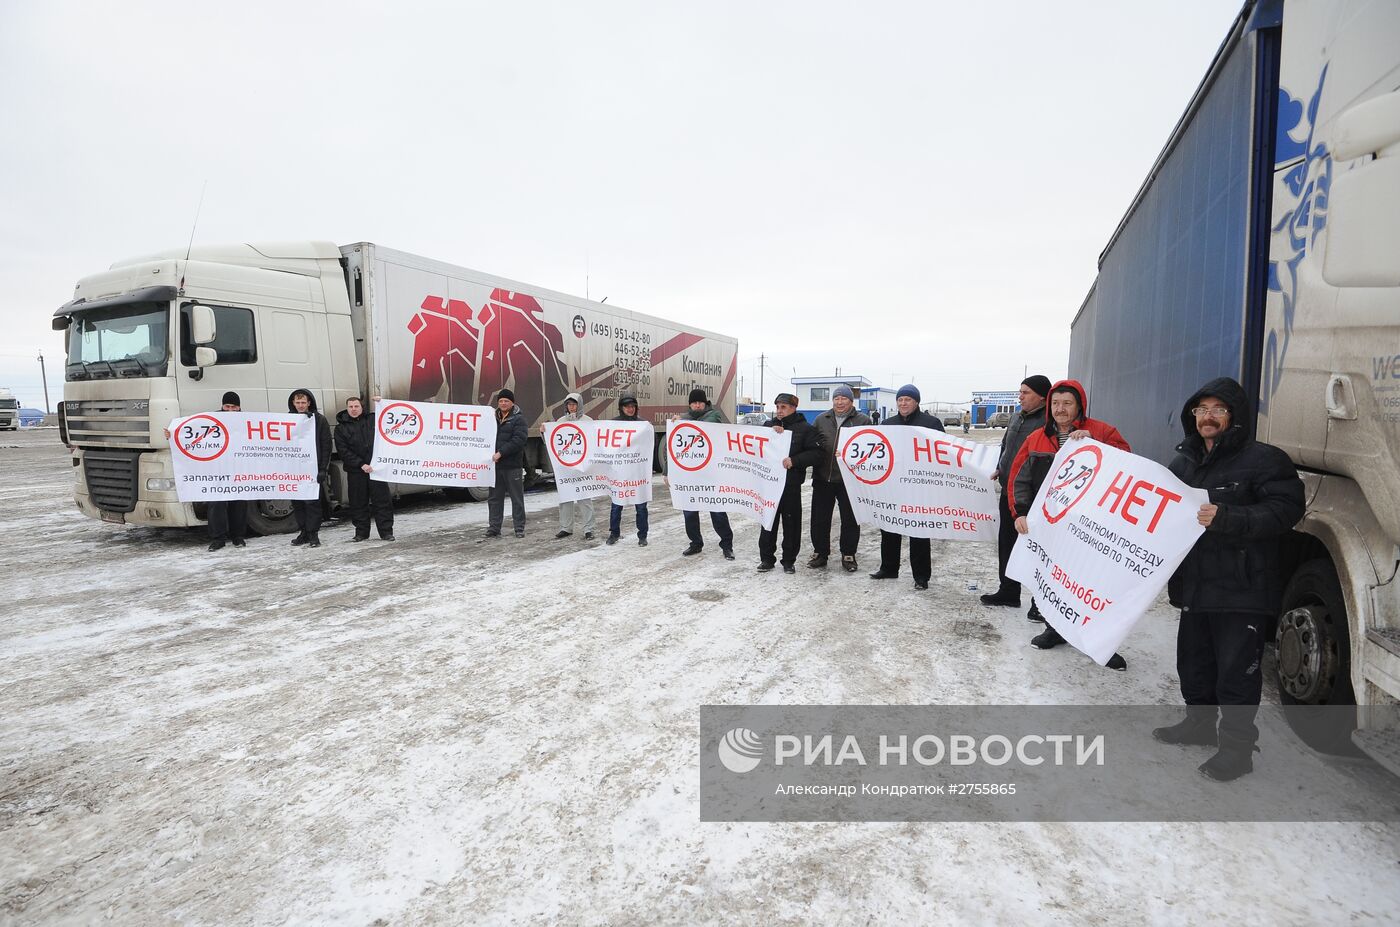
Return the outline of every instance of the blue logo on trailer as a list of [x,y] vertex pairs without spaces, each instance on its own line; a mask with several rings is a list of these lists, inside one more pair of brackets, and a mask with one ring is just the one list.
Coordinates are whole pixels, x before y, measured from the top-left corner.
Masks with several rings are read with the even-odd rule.
[[[1278,387],[1294,323],[1298,267],[1307,256],[1317,236],[1326,226],[1326,215],[1334,162],[1324,142],[1314,140],[1319,102],[1327,71],[1325,64],[1306,107],[1281,87],[1279,93],[1275,167],[1300,157],[1304,159],[1285,174],[1283,180],[1297,202],[1271,229],[1276,234],[1287,229],[1288,259],[1269,261],[1268,290],[1280,293],[1283,304],[1283,329],[1269,331],[1265,342],[1261,411],[1267,412],[1270,399]],[[1305,127],[1307,136],[1301,141],[1294,139],[1295,131]]]

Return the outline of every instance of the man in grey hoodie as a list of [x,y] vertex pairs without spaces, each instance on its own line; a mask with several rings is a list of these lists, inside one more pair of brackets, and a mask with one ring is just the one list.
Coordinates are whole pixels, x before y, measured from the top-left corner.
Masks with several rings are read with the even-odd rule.
[[[585,540],[592,540],[594,536],[595,513],[593,499],[587,498],[574,501],[560,502],[559,507],[559,520],[560,530],[554,537],[561,540],[572,535],[577,514],[581,512]],[[581,393],[569,393],[565,400],[565,412],[556,421],[567,422],[592,421],[591,417],[582,412]]]

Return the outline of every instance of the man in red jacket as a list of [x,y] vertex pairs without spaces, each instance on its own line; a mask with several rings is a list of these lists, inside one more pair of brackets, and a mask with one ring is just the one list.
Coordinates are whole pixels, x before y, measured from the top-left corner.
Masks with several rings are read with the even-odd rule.
[[[1011,495],[1008,501],[1017,532],[1025,535],[1028,531],[1025,513],[1029,512],[1040,487],[1050,471],[1055,456],[1066,441],[1089,438],[1127,451],[1131,448],[1114,426],[1088,417],[1088,396],[1082,385],[1075,380],[1061,380],[1052,387],[1048,401],[1049,413],[1045,427],[1030,434],[1022,445],[1012,465],[1006,485]],[[1065,641],[1048,623],[1044,631],[1030,641],[1038,649],[1049,649]],[[1115,670],[1126,670],[1126,661],[1116,652],[1106,665]]]

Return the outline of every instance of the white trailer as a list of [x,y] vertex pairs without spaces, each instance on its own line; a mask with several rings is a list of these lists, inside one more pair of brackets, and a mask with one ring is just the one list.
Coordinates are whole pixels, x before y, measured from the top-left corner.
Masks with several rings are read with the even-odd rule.
[[[290,242],[201,247],[126,260],[77,283],[74,299],[55,312],[54,327],[68,335],[65,400],[59,410],[63,440],[74,450],[76,503],[90,517],[137,525],[179,527],[203,523],[203,506],[178,502],[162,427],[175,416],[218,408],[224,391],[237,391],[246,411],[282,410],[292,389],[310,388],[329,418],[352,396],[489,404],[500,388],[509,386],[533,426],[525,463],[530,480],[550,468],[539,437],[539,424],[560,415],[568,392],[582,393],[588,414],[610,418],[623,392],[635,394],[643,414],[658,424],[686,409],[689,390],[703,387],[732,421],[736,398],[737,341],[724,335],[367,243]],[[264,534],[291,528],[290,508],[284,500],[257,503],[249,521]],[[343,475],[334,463],[332,485],[343,499]]]

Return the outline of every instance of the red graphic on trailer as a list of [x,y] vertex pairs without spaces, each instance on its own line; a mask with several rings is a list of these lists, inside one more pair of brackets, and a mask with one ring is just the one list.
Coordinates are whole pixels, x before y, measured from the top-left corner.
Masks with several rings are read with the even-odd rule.
[[560,466],[575,467],[581,464],[587,453],[587,441],[584,431],[577,425],[571,422],[560,423],[554,430],[549,446],[551,455]]
[[175,444],[182,454],[192,460],[199,462],[208,462],[218,458],[226,451],[229,445],[229,431],[222,421],[208,414],[198,414],[185,419],[179,426],[175,434]]
[[478,311],[463,301],[428,295],[407,326],[415,338],[409,399],[493,405],[496,391],[503,385],[514,391],[516,404],[531,418],[559,404],[570,391],[560,331],[543,318],[543,309],[534,297],[497,288]]
[[841,461],[856,479],[869,485],[878,485],[886,480],[893,471],[894,457],[892,444],[884,434],[873,429],[859,429],[851,436],[842,447]]
[[387,405],[380,410],[377,419],[377,426],[380,436],[389,443],[400,447],[410,445],[420,438],[424,430],[424,422],[421,412],[415,407],[406,403],[396,402]]
[[[1057,523],[1088,493],[1102,464],[1102,453],[1098,448],[1091,445],[1075,451],[1066,458],[1064,463],[1052,478],[1051,486],[1042,505],[1042,513],[1050,525]],[[1051,504],[1062,508],[1052,514]]]

